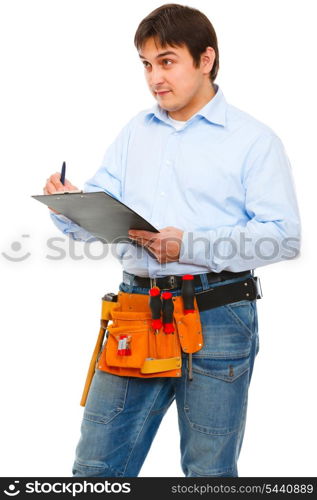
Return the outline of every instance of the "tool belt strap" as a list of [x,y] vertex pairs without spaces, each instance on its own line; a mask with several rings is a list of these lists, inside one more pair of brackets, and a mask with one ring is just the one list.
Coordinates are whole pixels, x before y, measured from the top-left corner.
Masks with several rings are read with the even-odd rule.
[[262,298],[260,282],[258,277],[252,277],[245,280],[225,285],[221,285],[205,291],[196,293],[195,295],[199,311],[202,311],[239,301],[246,300],[251,301]]
[[[208,284],[218,283],[223,281],[250,275],[251,271],[235,272],[223,271],[219,273],[212,272],[204,274]],[[155,285],[162,290],[174,290],[182,287],[182,276],[174,275],[168,276],[155,278]],[[130,284],[131,275],[133,278],[133,286],[136,286],[144,288],[151,288],[153,279],[146,277],[141,277],[132,275],[124,270],[123,275],[123,283]],[[201,275],[199,274],[194,275],[193,284],[195,286],[202,286]]]

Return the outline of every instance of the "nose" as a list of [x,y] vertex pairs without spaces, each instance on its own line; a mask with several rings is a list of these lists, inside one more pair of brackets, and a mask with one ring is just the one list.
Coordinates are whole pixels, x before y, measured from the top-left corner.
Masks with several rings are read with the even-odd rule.
[[161,67],[160,66],[156,67],[157,66],[153,66],[151,69],[151,70],[147,75],[148,84],[153,88],[154,87],[156,87],[164,83],[164,78]]

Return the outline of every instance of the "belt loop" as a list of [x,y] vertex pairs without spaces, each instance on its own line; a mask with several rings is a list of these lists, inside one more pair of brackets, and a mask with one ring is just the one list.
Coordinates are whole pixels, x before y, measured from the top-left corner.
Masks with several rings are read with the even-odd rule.
[[127,285],[128,283],[129,288],[127,293],[132,293],[133,291],[133,286],[135,275],[124,271],[124,277],[126,277],[128,281]]
[[207,290],[209,286],[207,285],[209,285],[208,281],[207,274],[204,273],[199,275],[201,280],[203,290]]

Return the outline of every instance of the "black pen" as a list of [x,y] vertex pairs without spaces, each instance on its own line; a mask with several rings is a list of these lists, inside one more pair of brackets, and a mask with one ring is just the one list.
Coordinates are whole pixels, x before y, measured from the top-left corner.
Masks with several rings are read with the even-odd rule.
[[66,166],[66,162],[64,161],[62,165],[60,180],[63,185],[65,184],[65,176]]

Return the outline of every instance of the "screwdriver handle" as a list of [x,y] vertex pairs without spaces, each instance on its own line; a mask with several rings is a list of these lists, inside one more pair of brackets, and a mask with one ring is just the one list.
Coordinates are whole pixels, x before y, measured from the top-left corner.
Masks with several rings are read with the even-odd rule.
[[163,320],[163,327],[164,333],[169,334],[174,333],[173,314],[174,309],[174,305],[172,299],[172,293],[170,292],[163,292],[162,294],[162,298]]
[[154,330],[160,330],[162,326],[161,316],[161,312],[162,306],[160,295],[160,289],[157,287],[152,287],[149,292],[150,296],[149,303],[151,311],[152,317],[152,326]]
[[194,285],[193,281],[194,279],[193,275],[187,274],[182,277],[182,289],[181,291],[183,300],[184,308],[184,314],[192,313],[195,312],[194,303]]

